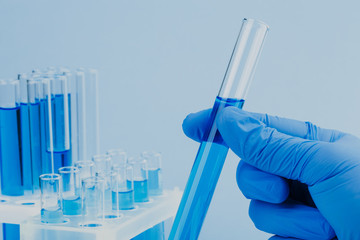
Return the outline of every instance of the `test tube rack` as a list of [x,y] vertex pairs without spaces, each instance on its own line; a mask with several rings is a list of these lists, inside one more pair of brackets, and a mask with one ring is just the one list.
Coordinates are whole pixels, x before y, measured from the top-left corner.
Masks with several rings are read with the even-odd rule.
[[161,196],[152,196],[149,202],[141,203],[137,203],[135,209],[131,210],[125,210],[121,211],[118,218],[106,218],[99,222],[102,226],[84,227],[82,216],[65,216],[65,223],[55,224],[46,224],[41,222],[40,217],[40,203],[39,198],[29,197],[16,197],[0,196],[0,223],[20,224],[20,240],[45,240],[49,239],[54,240],[72,239],[83,240],[98,240],[102,239],[111,240],[127,240],[132,239],[159,224],[174,217],[176,213],[181,197],[182,193],[178,188],[171,190],[165,190]]

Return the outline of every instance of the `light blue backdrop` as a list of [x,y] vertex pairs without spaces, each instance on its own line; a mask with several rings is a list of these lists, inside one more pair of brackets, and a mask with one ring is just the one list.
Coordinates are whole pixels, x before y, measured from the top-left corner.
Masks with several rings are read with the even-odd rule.
[[[103,151],[110,148],[122,147],[132,155],[149,148],[163,152],[164,181],[167,188],[184,187],[199,145],[184,137],[180,124],[187,113],[210,107],[218,90],[243,17],[260,18],[271,27],[245,107],[247,110],[263,112],[304,120],[308,120],[325,127],[338,129],[360,135],[359,93],[360,37],[360,6],[354,1],[261,1],[257,0],[241,1],[156,1],[82,0],[37,1],[0,0],[0,78],[14,77],[17,73],[48,66],[93,67],[100,70],[101,146]],[[248,201],[242,196],[235,183],[235,169],[239,159],[231,153],[228,157],[202,232],[200,239],[265,239],[269,236],[256,230],[247,216]]]

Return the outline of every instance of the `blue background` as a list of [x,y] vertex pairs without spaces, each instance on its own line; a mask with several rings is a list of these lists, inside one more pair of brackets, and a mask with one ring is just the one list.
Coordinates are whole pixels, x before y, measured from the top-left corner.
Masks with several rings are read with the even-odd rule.
[[[34,68],[43,68],[49,66],[92,67],[100,70],[100,104],[101,150],[105,151],[110,148],[122,147],[133,155],[145,150],[153,149],[163,152],[164,181],[167,188],[184,187],[199,145],[183,136],[181,126],[182,120],[188,113],[211,107],[218,90],[243,17],[262,19],[271,27],[245,106],[246,110],[264,112],[313,122],[324,127],[338,129],[360,135],[359,92],[360,38],[359,27],[360,23],[359,4],[355,1],[272,1],[213,1],[130,1],[88,0],[35,1],[0,0],[0,78],[15,77],[18,72],[27,72]],[[239,159],[231,152],[226,162],[201,234],[200,239],[264,239],[270,236],[256,230],[247,216],[248,202],[236,187],[235,170]]]

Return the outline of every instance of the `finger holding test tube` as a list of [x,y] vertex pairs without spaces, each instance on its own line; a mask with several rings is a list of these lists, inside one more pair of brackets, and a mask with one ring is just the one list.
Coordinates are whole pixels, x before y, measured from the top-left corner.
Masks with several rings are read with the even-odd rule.
[[254,75],[256,66],[268,31],[268,26],[260,21],[252,19],[244,19],[234,48],[218,95],[212,110],[210,118],[187,183],[170,233],[169,240],[179,240],[186,239],[190,240],[197,239],[199,234],[223,166],[228,150],[217,128],[215,120],[219,112],[227,106],[233,106],[242,108],[249,87]]

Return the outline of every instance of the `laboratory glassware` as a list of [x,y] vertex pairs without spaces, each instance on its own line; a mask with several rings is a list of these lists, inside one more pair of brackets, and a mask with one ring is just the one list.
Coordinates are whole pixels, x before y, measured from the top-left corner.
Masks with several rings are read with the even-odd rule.
[[141,156],[147,160],[148,176],[148,185],[149,195],[152,196],[161,195],[162,193],[162,170],[161,166],[162,158],[162,154],[158,152],[150,151],[144,151]]
[[27,90],[29,113],[30,138],[31,160],[32,184],[34,192],[35,191],[39,190],[39,177],[42,173],[42,160],[41,137],[41,112],[40,103],[42,99],[42,95],[41,88],[42,90],[41,82],[33,80],[27,80]]
[[105,203],[104,199],[105,189],[105,179],[99,176],[92,177],[86,178],[82,180],[82,210],[83,222],[82,226],[87,227],[94,227],[101,226],[105,216],[104,211],[104,207]]
[[134,194],[133,173],[133,169],[131,165],[124,163],[113,168],[111,178],[112,203],[112,210],[128,210],[134,208]]
[[20,142],[21,144],[20,119],[19,92],[19,85],[18,81],[6,81],[0,80],[0,143],[1,185],[1,192],[3,195],[16,196],[20,196],[24,194],[22,179],[21,164],[21,149]]
[[244,19],[234,48],[218,95],[216,98],[205,133],[203,137],[187,183],[170,233],[169,240],[187,239],[190,240],[197,239],[199,234],[224,163],[228,150],[217,128],[215,120],[219,112],[224,108],[228,106],[234,106],[240,108],[243,106],[247,91],[255,73],[255,68],[259,58],[268,29],[267,25],[260,21],[252,19]]
[[147,161],[143,158],[139,156],[135,157],[132,157],[128,159],[128,163],[132,166],[133,170],[134,178],[134,201],[137,202],[148,202],[149,200],[148,187],[148,178]]
[[90,177],[94,176],[94,162],[89,160],[83,160],[81,161],[74,162],[76,163],[73,165],[79,169],[79,174],[80,180]]
[[125,151],[121,149],[112,149],[107,151],[107,155],[110,157],[111,161],[111,167],[113,168],[117,168],[115,167],[121,166],[127,162],[127,155]]
[[61,200],[61,176],[58,174],[54,174],[44,174],[40,176],[41,201],[41,221],[44,223],[61,223],[64,221]]
[[81,213],[81,192],[79,168],[70,166],[69,167],[65,167],[59,168],[59,174],[61,175],[62,179],[62,192],[61,196],[62,200],[63,212],[64,215],[80,215]]

